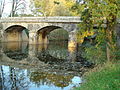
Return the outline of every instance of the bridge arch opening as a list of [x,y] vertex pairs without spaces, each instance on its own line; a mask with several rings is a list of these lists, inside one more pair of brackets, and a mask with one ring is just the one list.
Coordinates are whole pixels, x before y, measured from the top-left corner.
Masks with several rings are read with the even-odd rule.
[[68,41],[68,31],[58,26],[47,26],[43,28],[41,28],[41,29],[37,31],[37,43],[39,44],[48,43],[50,41]]
[[13,41],[11,42],[18,41],[29,41],[29,30],[26,28],[20,25],[14,25],[12,26],[11,26],[6,29],[5,29],[4,33],[5,39],[4,37],[5,41],[4,39],[5,42]]

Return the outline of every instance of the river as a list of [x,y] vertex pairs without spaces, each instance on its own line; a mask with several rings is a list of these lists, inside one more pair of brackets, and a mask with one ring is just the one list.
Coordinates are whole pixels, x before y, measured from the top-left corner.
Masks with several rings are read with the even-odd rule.
[[28,42],[9,42],[5,43],[1,43],[0,46],[0,90],[70,90],[74,88],[75,87],[80,86],[81,83],[84,82],[84,81],[81,76],[88,70],[91,65],[90,63],[80,56],[81,55],[81,51],[77,49],[71,48],[68,49],[67,44],[67,42],[52,42],[48,44],[40,45],[29,45]]

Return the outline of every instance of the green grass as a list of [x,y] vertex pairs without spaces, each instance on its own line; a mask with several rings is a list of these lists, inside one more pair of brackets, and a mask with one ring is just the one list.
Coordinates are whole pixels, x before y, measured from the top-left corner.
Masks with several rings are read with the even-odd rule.
[[120,90],[120,62],[116,63],[113,63],[115,64],[108,62],[110,63],[106,63],[105,65],[102,65],[102,67],[100,67],[91,71],[88,73],[87,74],[85,77],[85,83],[81,84],[81,86],[77,88],[74,89],[77,90]]

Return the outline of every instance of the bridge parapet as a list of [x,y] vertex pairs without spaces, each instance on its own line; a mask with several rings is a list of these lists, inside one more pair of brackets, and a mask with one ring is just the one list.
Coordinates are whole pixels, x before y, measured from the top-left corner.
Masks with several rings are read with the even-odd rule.
[[16,22],[21,23],[19,22],[23,23],[21,22],[27,23],[31,23],[29,22],[36,23],[40,23],[44,22],[49,23],[80,23],[81,22],[80,17],[74,16],[68,16],[70,17],[64,16],[59,17],[61,16],[56,17],[58,16],[54,17],[16,17],[2,18],[0,19],[0,23],[18,23]]

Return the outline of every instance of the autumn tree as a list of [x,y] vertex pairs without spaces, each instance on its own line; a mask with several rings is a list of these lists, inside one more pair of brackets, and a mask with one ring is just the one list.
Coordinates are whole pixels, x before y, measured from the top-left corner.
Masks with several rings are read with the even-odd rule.
[[[78,5],[77,8],[77,12],[78,10],[80,17],[81,15],[81,20],[83,21],[80,25],[81,29],[78,33],[78,37],[82,36],[84,35],[84,37],[90,36],[89,35],[90,32],[91,34],[91,30],[93,32],[95,27],[97,28],[97,32],[96,30],[97,35],[96,39],[97,45],[94,47],[100,50],[106,49],[106,56],[107,60],[115,59],[113,58],[117,56],[114,56],[112,52],[115,52],[117,47],[116,44],[116,32],[115,27],[117,23],[117,20],[120,16],[120,1],[118,0],[84,0],[84,4]],[[87,35],[86,35],[83,34],[86,33]],[[87,33],[85,32],[89,32],[88,33]],[[95,53],[95,50],[94,51]],[[100,56],[100,53],[99,54]]]
[[31,0],[31,3],[33,3],[32,7],[33,5],[34,7],[34,11],[33,9],[34,14],[38,14],[36,13],[40,14],[37,16],[41,15],[42,16],[69,16],[73,14],[70,12],[70,8],[76,3],[75,0],[40,0],[42,1],[38,0]]

